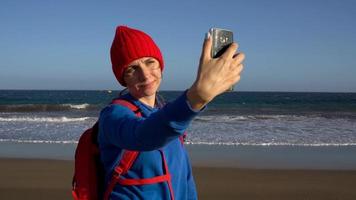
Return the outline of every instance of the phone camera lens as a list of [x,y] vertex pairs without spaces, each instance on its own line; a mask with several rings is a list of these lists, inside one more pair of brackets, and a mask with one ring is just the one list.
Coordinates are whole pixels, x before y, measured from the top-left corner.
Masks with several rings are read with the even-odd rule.
[[222,36],[220,38],[220,42],[223,43],[225,43],[227,40],[227,38]]

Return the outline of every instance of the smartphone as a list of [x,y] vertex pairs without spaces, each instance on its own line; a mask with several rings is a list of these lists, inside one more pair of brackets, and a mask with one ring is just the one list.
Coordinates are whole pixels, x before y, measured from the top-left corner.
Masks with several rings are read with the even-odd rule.
[[[225,29],[217,28],[212,28],[211,27],[210,32],[212,39],[212,46],[211,55],[213,58],[217,58],[221,56],[233,42],[233,32],[229,30]],[[233,91],[234,89],[234,85],[233,85],[226,91]]]
[[233,41],[233,32],[229,30],[225,29],[217,28],[212,28],[211,27],[210,32],[212,39],[212,49],[211,54],[213,58],[215,58],[219,57],[223,54]]

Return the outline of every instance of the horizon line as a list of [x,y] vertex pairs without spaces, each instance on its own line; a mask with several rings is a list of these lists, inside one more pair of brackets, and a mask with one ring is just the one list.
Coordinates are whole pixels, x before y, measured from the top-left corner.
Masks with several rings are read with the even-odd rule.
[[[0,88],[0,91],[95,91],[118,92],[122,91],[123,90],[114,89],[116,90],[108,89],[4,89]],[[236,91],[230,91],[234,93],[237,92],[261,92],[282,93],[356,93],[356,91],[352,91],[348,92],[344,91],[287,91],[279,90],[281,91],[275,90],[240,90]],[[183,92],[187,89],[181,90],[171,90],[167,89],[169,90],[160,90],[157,92]],[[231,92],[226,92],[229,93]]]

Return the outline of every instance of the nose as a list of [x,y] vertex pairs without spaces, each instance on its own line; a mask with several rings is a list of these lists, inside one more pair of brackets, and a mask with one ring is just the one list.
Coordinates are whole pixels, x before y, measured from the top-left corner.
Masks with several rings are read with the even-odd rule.
[[139,65],[139,77],[140,81],[144,81],[148,79],[150,75],[150,71],[146,65],[146,64],[143,63]]

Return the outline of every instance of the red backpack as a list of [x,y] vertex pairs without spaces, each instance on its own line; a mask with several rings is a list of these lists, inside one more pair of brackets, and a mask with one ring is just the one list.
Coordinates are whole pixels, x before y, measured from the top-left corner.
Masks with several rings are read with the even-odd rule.
[[[112,177],[107,186],[106,190],[104,189],[106,184],[105,181],[105,173],[100,160],[100,154],[97,140],[98,132],[98,122],[91,128],[90,128],[83,133],[80,138],[76,149],[75,158],[75,166],[72,184],[72,195],[75,200],[97,200],[102,199],[107,200],[116,184],[127,185],[137,185],[150,184],[164,182],[168,183],[171,195],[171,199],[174,199],[170,176],[166,162],[162,150],[161,152],[164,163],[165,173],[164,175],[143,179],[123,179],[119,177],[126,173],[130,168],[139,154],[138,151],[123,150],[122,157],[119,163],[115,168]],[[138,107],[130,102],[122,99],[115,99],[111,104],[119,104],[127,107],[137,115],[135,116],[142,117]],[[179,138],[183,144],[185,135]]]
[[[96,200],[103,199],[105,193],[111,193],[111,191],[104,191],[105,183],[104,176],[105,178],[105,173],[102,165],[100,159],[100,154],[97,140],[98,132],[98,122],[96,122],[94,126],[90,128],[83,133],[80,138],[76,149],[75,158],[75,164],[74,175],[72,183],[72,195],[75,200]],[[123,158],[120,163],[116,168],[120,168],[120,170],[127,172],[130,167],[137,156],[139,152],[133,151],[129,151],[125,150],[123,154]],[[140,117],[141,115],[137,106],[125,100],[117,99],[112,102],[112,104],[119,104],[127,107]]]

